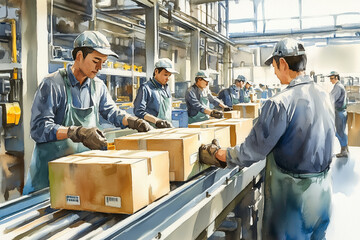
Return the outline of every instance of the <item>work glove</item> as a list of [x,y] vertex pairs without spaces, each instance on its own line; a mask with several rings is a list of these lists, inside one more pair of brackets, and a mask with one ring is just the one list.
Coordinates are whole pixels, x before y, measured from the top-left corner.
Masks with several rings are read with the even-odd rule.
[[159,119],[161,120],[157,120],[155,124],[156,127],[159,128],[173,128],[173,126],[170,121]]
[[95,127],[90,128],[79,126],[70,126],[67,133],[68,137],[69,138],[74,142],[82,142],[84,146],[92,150],[106,150],[107,148],[107,141],[102,131]]
[[199,162],[205,164],[209,165],[213,165],[217,167],[224,168],[227,166],[226,162],[223,162],[217,159],[215,156],[216,153],[220,148],[218,141],[215,139],[213,139],[211,144],[202,144],[199,149]]
[[147,121],[140,118],[135,117],[131,116],[129,116],[128,118],[127,116],[128,126],[129,128],[137,130],[139,132],[147,132],[153,129],[153,128]]
[[230,107],[225,107],[224,110],[225,112],[234,110]]
[[210,116],[215,118],[219,119],[223,117],[223,112],[219,111],[215,109],[211,111]]

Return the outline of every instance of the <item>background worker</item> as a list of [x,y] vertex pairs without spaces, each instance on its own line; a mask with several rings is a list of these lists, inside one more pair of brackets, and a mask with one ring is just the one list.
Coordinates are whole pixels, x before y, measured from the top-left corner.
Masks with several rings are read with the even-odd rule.
[[153,74],[153,78],[151,78],[140,86],[138,90],[137,95],[134,101],[134,112],[137,117],[144,119],[151,123],[151,124],[157,128],[169,128],[173,127],[171,123],[172,117],[172,99],[170,89],[168,85],[169,77],[174,73],[178,73],[173,67],[173,63],[169,60],[171,59],[163,58],[158,60],[155,64],[155,68]]
[[252,99],[254,95],[254,92],[252,88],[253,83],[252,82],[247,80],[244,87],[244,103],[247,103],[252,102]]
[[193,123],[207,120],[211,117],[218,118],[223,118],[223,112],[215,109],[210,109],[210,102],[216,107],[220,107],[226,110],[230,110],[228,106],[224,105],[220,100],[212,95],[208,87],[209,82],[211,79],[206,71],[201,70],[196,73],[195,79],[195,83],[186,91],[185,98],[189,118],[188,122],[189,124]]
[[277,43],[270,58],[264,63],[268,65],[272,63],[276,75],[282,84],[288,85],[284,90],[264,103],[261,113],[249,135],[242,144],[226,149],[220,149],[216,141],[211,144],[201,146],[199,150],[200,162],[221,166],[235,166],[246,167],[266,158],[265,189],[265,200],[262,235],[265,239],[323,239],[330,220],[331,200],[331,178],[328,172],[332,157],[332,147],[335,134],[334,113],[329,94],[316,84],[305,73],[307,59],[303,45],[294,39],[285,38]]
[[118,108],[108,92],[105,84],[96,75],[109,56],[118,56],[110,49],[110,45],[105,36],[96,31],[84,31],[74,41],[74,49],[72,53],[74,60],[74,64],[69,64],[65,69],[61,69],[45,77],[37,89],[31,111],[30,135],[36,143],[23,193],[27,194],[48,186],[48,162],[64,156],[93,149],[107,150],[107,141],[100,129],[99,115],[116,126],[122,128],[129,127],[142,132],[150,131],[151,127],[146,121],[129,115]]
[[218,97],[219,99],[223,101],[224,104],[230,107],[231,107],[235,104],[241,103],[244,102],[244,90],[243,88],[245,84],[246,78],[242,75],[238,75],[238,77],[234,80],[234,84],[229,87],[230,88],[223,89],[219,92]]
[[346,102],[347,96],[346,91],[344,87],[341,83],[339,74],[335,71],[332,71],[329,76],[331,82],[334,86],[330,94],[332,100],[335,107],[335,118],[336,136],[340,142],[341,148],[341,152],[335,155],[339,158],[344,157],[348,157],[348,137],[345,131],[347,122],[347,110],[346,112],[347,104],[347,100]]

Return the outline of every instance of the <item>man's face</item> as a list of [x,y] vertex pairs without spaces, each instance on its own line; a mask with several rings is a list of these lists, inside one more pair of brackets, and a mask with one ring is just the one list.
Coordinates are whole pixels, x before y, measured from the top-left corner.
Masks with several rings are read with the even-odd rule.
[[243,88],[244,84],[244,82],[242,81],[236,81],[235,84],[238,88]]
[[160,73],[158,69],[155,69],[155,75],[154,77],[160,84],[165,85],[166,85],[169,80],[169,78],[172,74],[165,69],[163,69]]
[[330,80],[332,84],[334,84],[338,81],[337,80],[336,76],[330,76]]
[[108,57],[107,55],[104,55],[96,51],[93,51],[93,52],[87,55],[85,59],[83,57],[82,52],[78,53],[79,58],[78,56],[75,61],[79,61],[79,67],[80,69],[86,77],[90,78],[94,78],[98,72],[98,71],[102,69],[103,64],[104,64]]
[[197,86],[201,89],[205,89],[208,85],[208,81],[205,80],[201,78],[199,78],[197,82]]
[[285,73],[283,65],[282,67],[282,62],[280,61],[279,67],[278,67],[276,62],[274,58],[272,64],[274,68],[274,72],[278,79],[280,80],[281,84],[288,84],[286,80],[286,76]]
[[246,89],[248,89],[252,86],[248,83],[246,83],[245,86]]

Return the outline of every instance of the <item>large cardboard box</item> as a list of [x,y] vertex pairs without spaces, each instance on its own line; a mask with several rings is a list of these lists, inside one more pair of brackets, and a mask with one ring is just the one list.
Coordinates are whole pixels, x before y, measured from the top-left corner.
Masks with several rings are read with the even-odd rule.
[[242,143],[248,135],[250,132],[253,126],[253,120],[250,118],[246,119],[245,118],[241,119],[230,119],[223,121],[209,124],[208,127],[213,127],[211,126],[218,127],[230,127],[230,142],[232,147]]
[[136,134],[118,138],[114,140],[116,150],[145,150],[168,151],[170,160],[170,181],[184,181],[200,172],[198,161],[198,134],[179,134],[175,133],[171,134],[162,133],[160,134],[148,134],[148,136]]
[[348,121],[347,119],[348,127],[348,145],[351,146],[360,146],[360,112],[348,112]]
[[214,138],[217,139],[220,145],[220,147],[225,148],[231,147],[230,126],[222,126],[220,127],[211,127],[207,129],[214,129]]
[[149,186],[149,180],[147,158],[135,159],[97,158],[77,156],[69,156],[49,162],[50,200],[52,208],[103,212],[112,213],[124,213],[129,214],[133,213],[149,204],[149,196],[148,192]]
[[259,116],[259,112],[260,104],[258,103],[241,103],[233,105],[233,109],[241,112],[241,118],[256,118]]
[[174,134],[172,133],[182,134],[197,134],[198,138],[198,146],[199,148],[201,144],[209,144],[213,140],[215,136],[215,132],[214,129],[204,128],[174,128],[164,133],[169,134]]
[[224,112],[224,118],[229,119],[237,119],[241,118],[241,112],[237,110],[234,110],[230,111]]
[[128,159],[133,159],[146,158],[148,166],[149,186],[149,197],[150,203],[167,194],[170,190],[169,167],[169,153],[166,151],[155,151],[133,150],[113,150],[107,151],[95,150],[74,154],[78,156],[83,156],[97,158],[107,158]]

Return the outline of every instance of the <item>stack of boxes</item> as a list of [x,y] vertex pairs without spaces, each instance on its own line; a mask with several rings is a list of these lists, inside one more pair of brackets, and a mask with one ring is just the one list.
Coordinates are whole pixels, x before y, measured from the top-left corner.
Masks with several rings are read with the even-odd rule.
[[208,167],[207,165],[200,164],[198,160],[198,150],[200,145],[210,143],[214,138],[218,139],[221,147],[226,148],[242,143],[252,128],[253,118],[239,118],[243,116],[256,116],[256,104],[254,108],[252,115],[250,109],[228,112],[229,119],[211,119],[207,121],[191,124],[186,128],[159,129],[145,133],[134,133],[126,136],[114,137],[114,150],[102,151],[90,151],[76,154],[61,158],[49,163],[49,172],[51,203],[52,208],[131,214],[153,202],[170,192],[170,181],[186,181]]

